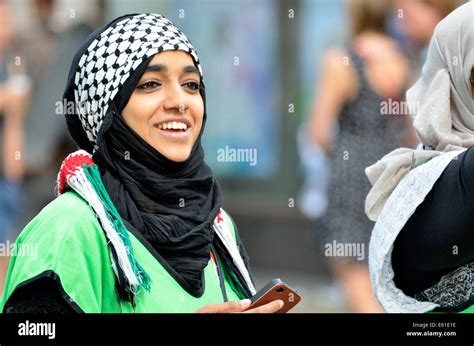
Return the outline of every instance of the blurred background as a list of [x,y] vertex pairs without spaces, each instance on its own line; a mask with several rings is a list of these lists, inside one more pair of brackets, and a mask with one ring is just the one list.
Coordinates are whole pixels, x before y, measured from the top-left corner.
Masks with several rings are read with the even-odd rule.
[[[82,42],[92,30],[116,17],[127,13],[154,12],[162,14],[183,30],[196,48],[202,64],[207,91],[208,120],[203,140],[207,161],[218,177],[224,191],[224,208],[233,216],[247,249],[258,289],[275,277],[280,277],[302,294],[303,300],[294,312],[339,312],[364,311],[350,301],[357,298],[364,306],[363,298],[351,297],[352,291],[367,290],[364,285],[351,284],[332,267],[321,246],[319,222],[331,197],[331,150],[325,147],[324,136],[335,138],[343,118],[327,117],[356,107],[352,100],[341,99],[330,111],[323,107],[345,81],[335,72],[329,72],[340,54],[342,66],[349,47],[355,47],[366,67],[368,85],[379,91],[376,113],[380,116],[381,102],[391,98],[401,103],[404,92],[418,78],[428,43],[436,23],[464,1],[448,0],[401,0],[385,1],[355,0],[9,0],[0,1],[0,227],[5,233],[1,242],[13,241],[24,226],[55,196],[54,185],[61,160],[75,148],[66,131],[65,122],[58,109],[72,57]],[[395,112],[389,116],[394,140],[387,151],[400,146],[417,146],[408,115]],[[232,149],[256,149],[256,161],[235,162],[220,159],[219,152]],[[336,210],[331,218],[345,218],[345,210]],[[4,275],[7,259],[3,255],[0,276]],[[324,94],[321,85],[336,91]],[[390,85],[398,85],[397,93],[390,92]],[[393,54],[383,55],[385,44]],[[380,73],[380,60],[386,64]],[[356,99],[367,97],[356,93]]]

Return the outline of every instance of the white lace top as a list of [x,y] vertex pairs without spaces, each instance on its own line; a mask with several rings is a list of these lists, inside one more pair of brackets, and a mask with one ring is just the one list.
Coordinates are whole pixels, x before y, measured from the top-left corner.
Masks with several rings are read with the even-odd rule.
[[369,267],[372,287],[379,302],[386,312],[397,313],[420,313],[432,310],[438,306],[438,304],[420,301],[406,295],[396,287],[393,280],[394,276],[391,260],[393,245],[397,236],[416,209],[423,201],[452,159],[467,149],[451,151],[434,158],[424,164],[413,169],[398,185],[392,193],[386,203],[373,229],[369,246]]

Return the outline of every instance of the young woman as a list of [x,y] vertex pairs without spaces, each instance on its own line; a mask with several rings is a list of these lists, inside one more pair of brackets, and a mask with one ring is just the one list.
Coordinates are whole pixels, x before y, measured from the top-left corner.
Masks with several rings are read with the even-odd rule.
[[422,312],[431,311],[474,312],[474,245],[473,220],[474,121],[474,8],[471,2],[458,8],[438,24],[434,32],[421,78],[407,93],[407,100],[415,113],[414,126],[421,143],[417,150],[400,148],[390,153],[366,170],[373,187],[366,199],[366,213],[373,220],[377,220],[372,234],[369,251],[369,260],[372,284],[378,300],[387,312]]
[[[336,257],[327,257],[331,268],[345,292],[350,309],[355,312],[377,312],[381,311],[371,290],[366,254],[373,224],[364,214],[364,198],[370,189],[370,185],[364,173],[365,167],[382,155],[397,147],[397,131],[391,115],[380,115],[382,101],[391,98],[397,100],[401,98],[407,79],[408,66],[395,41],[385,33],[385,23],[390,10],[389,2],[377,0],[359,0],[350,2],[349,11],[352,21],[352,39],[345,50],[331,49],[324,55],[318,92],[310,123],[312,137],[317,146],[325,151],[331,160],[331,180],[328,192],[328,209],[315,229],[324,248],[336,244],[346,244],[363,249],[363,254],[347,254]],[[334,133],[335,124],[339,130],[335,137]]]
[[[255,293],[248,267],[248,259],[232,219],[221,207],[222,197],[221,190],[210,169],[205,163],[200,140],[206,123],[205,92],[198,56],[186,36],[167,19],[154,13],[122,16],[94,32],[74,56],[64,96],[66,106],[65,115],[69,131],[81,150],[72,154],[63,162],[58,178],[58,197],[47,206],[26,227],[17,240],[17,247],[27,246],[36,250],[35,256],[17,256],[12,258],[0,307],[5,312],[211,312],[235,312],[247,310],[249,303],[248,298]],[[277,300],[249,312],[275,312],[283,305],[282,301]]]

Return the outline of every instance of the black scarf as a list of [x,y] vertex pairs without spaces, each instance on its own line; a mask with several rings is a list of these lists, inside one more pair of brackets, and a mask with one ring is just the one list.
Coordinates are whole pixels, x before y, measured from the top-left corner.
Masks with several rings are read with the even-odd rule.
[[182,163],[178,163],[168,160],[143,140],[131,129],[127,126],[120,114],[114,112],[112,123],[94,157],[101,171],[104,184],[120,215],[142,235],[188,285],[194,293],[202,290],[202,272],[209,262],[210,246],[214,239],[212,224],[219,211],[222,201],[221,190],[210,169],[205,163],[202,147],[198,145],[188,160]]

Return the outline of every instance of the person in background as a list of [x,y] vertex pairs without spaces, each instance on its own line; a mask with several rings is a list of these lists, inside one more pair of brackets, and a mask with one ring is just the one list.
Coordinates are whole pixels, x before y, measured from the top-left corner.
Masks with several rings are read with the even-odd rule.
[[[435,27],[439,22],[463,2],[463,0],[393,0],[393,14],[390,19],[389,26],[389,30],[391,34],[398,42],[402,50],[410,63],[410,85],[414,84],[420,75],[422,66],[426,58],[427,48]],[[418,145],[418,139],[414,130],[411,117],[405,116],[405,121],[402,125],[406,128],[402,142],[404,146],[413,148]]]
[[[24,137],[24,123],[30,92],[30,78],[26,75],[25,62],[23,57],[15,46],[12,21],[12,10],[5,1],[0,1],[0,18],[2,18],[2,25],[0,25],[0,242],[8,249],[7,241],[12,241],[11,237],[17,230],[21,206],[21,188],[24,172],[24,153],[23,149]],[[2,253],[0,257],[0,292],[2,291],[5,273],[8,262],[8,254]]]
[[[349,10],[352,26],[352,37],[345,49],[330,48],[325,54],[322,60],[319,86],[309,122],[310,132],[313,142],[329,156],[331,161],[331,180],[328,192],[329,203],[326,214],[317,222],[316,231],[335,277],[341,284],[346,295],[351,310],[355,312],[377,312],[381,311],[371,290],[366,256],[370,234],[373,224],[364,214],[364,199],[371,186],[364,173],[364,168],[379,156],[388,152],[397,146],[398,134],[391,118],[399,115],[381,114],[381,103],[389,99],[400,100],[407,85],[408,64],[396,43],[386,32],[386,21],[390,11],[390,2],[377,0],[355,0],[349,2]],[[359,253],[338,253],[337,246],[357,248]]]
[[393,23],[400,35],[401,42],[405,52],[411,56],[417,63],[418,67],[416,76],[418,76],[422,65],[425,60],[427,48],[433,33],[434,29],[439,22],[461,4],[462,0],[394,0],[393,3],[395,23]]
[[[24,194],[29,197],[25,200],[20,222],[22,227],[28,223],[45,205],[55,198],[53,189],[55,173],[64,157],[75,148],[67,133],[65,124],[56,120],[62,114],[61,109],[66,106],[61,98],[64,85],[64,77],[67,73],[75,50],[87,37],[92,31],[94,26],[102,25],[102,10],[92,0],[87,2],[90,9],[85,8],[82,12],[77,10],[71,19],[69,11],[61,10],[61,1],[51,0],[35,0],[30,2],[31,13],[32,17],[28,24],[20,34],[22,49],[27,60],[33,86],[30,105],[25,123],[25,137],[24,150],[27,154],[25,162],[25,177],[23,187]],[[95,16],[86,16],[90,12],[95,12]]]

